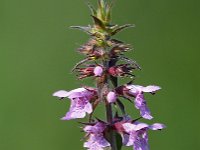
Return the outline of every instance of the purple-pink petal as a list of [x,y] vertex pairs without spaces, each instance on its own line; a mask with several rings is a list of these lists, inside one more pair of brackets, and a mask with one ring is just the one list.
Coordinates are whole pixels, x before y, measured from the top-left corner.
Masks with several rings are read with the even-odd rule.
[[154,117],[151,116],[151,113],[149,109],[146,105],[147,104],[143,105],[140,107],[140,113],[143,118],[150,120]]
[[134,150],[149,150],[148,138],[147,131],[142,131],[137,133],[137,139],[136,137],[133,143]]
[[84,127],[86,128],[82,129],[88,134],[89,134],[89,139],[84,143],[84,147],[88,148],[88,150],[103,150],[103,148],[110,146],[110,143],[104,138],[104,134],[103,133],[106,127],[105,123],[101,122],[98,122],[94,125],[88,125]]
[[73,90],[72,90],[68,92],[63,90],[55,92],[53,95],[61,98],[66,97],[68,97],[71,101],[70,109],[69,110],[63,118],[60,119],[64,120],[69,120],[79,118],[84,118],[86,115],[86,113],[91,114],[93,110],[92,108],[92,104],[89,102],[93,95],[93,92],[90,91],[84,88],[78,88]]
[[155,92],[161,89],[161,87],[153,85],[148,86],[144,87],[142,89],[143,92]]
[[149,125],[145,123],[135,122],[133,123],[125,123],[124,122],[123,127],[127,133],[134,132],[132,131],[137,131],[142,129],[150,127],[149,126]]
[[61,91],[54,92],[53,95],[54,96],[61,98],[64,98],[68,96],[69,94],[70,93],[64,90],[59,90]]
[[128,144],[130,137],[129,139],[130,135],[126,133],[121,133],[122,141],[123,145],[130,146],[129,143]]
[[146,86],[146,87],[138,85],[127,85],[129,86],[125,86],[129,89],[129,93],[135,96],[140,93],[145,92],[149,93],[154,92],[155,92],[161,89],[161,87],[153,85]]
[[82,97],[87,97],[91,95],[91,92],[84,88],[78,88],[73,90],[72,90],[68,92],[68,98],[73,99],[73,98]]
[[83,111],[78,110],[80,111],[74,111],[70,110],[72,111],[67,112],[65,116],[60,119],[63,120],[68,120],[80,118],[84,118],[86,115],[87,114]]
[[86,115],[87,112],[88,114],[92,113],[92,105],[91,105],[86,97],[79,97],[77,98],[71,99],[71,104],[69,112],[66,113],[68,114],[64,115],[66,116],[61,119],[63,120],[67,120],[79,118],[84,118]]
[[146,103],[145,99],[144,98],[143,94],[138,94],[136,98],[135,99],[134,104],[135,102],[135,107],[140,110],[140,113],[143,118],[151,120],[153,117],[151,115],[150,111],[147,106]]
[[144,94],[142,93],[146,92],[151,93],[155,92],[160,89],[162,89],[159,86],[151,85],[144,87],[145,86],[135,85],[128,85],[127,87],[129,90],[129,94],[133,95],[135,97],[134,104],[135,102],[135,107],[140,110],[140,113],[143,118],[151,120],[153,117],[151,115],[149,108],[147,107],[146,100],[144,98]]
[[92,107],[92,106],[89,102],[85,105],[84,110],[84,111],[88,113],[89,114],[91,114],[93,110]]
[[149,127],[149,125],[145,123],[135,122],[134,125],[133,131],[134,129],[134,131],[138,131],[145,128]]
[[164,128],[165,128],[167,127],[163,124],[157,123],[155,123],[151,125],[150,124],[149,129],[154,130],[160,130]]
[[135,125],[131,123],[125,123],[122,125],[124,129],[127,133],[133,132],[131,131],[135,131],[134,130]]
[[85,126],[85,128],[83,130],[88,133],[102,133],[105,129],[106,128],[105,124],[101,122],[98,122],[94,125],[89,125]]
[[84,147],[88,148],[88,150],[104,150],[104,148],[110,146],[110,144],[103,136],[103,134],[91,134],[87,142],[84,143]]
[[143,87],[138,85],[129,85],[125,87],[128,89],[129,89],[129,94],[133,95],[134,96],[135,96],[141,92]]
[[149,125],[145,123],[137,122],[133,122],[135,123],[125,123],[124,122],[123,127],[125,131],[125,132],[122,136],[123,141],[124,145],[129,146],[133,146],[134,150],[149,150],[148,137],[148,129],[155,130],[163,129],[166,126],[162,125],[164,124],[156,123],[152,125]]

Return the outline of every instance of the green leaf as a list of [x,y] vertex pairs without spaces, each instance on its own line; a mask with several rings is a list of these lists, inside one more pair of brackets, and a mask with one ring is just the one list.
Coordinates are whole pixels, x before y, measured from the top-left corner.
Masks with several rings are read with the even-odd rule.
[[[110,143],[112,144],[111,145],[113,148],[114,146],[116,150],[121,150],[123,145],[122,140],[122,138],[120,134],[113,130],[114,131],[108,132],[107,131],[104,135],[104,138]],[[111,139],[112,137],[111,136],[115,137],[114,138],[114,143],[111,142]]]
[[96,26],[100,28],[105,30],[105,26],[103,22],[98,18],[94,16],[92,16],[93,19]]
[[123,115],[125,115],[126,114],[124,105],[118,98],[117,101],[116,101],[118,106],[120,109]]
[[120,134],[116,132],[115,135],[116,133],[116,138],[117,150],[121,150],[122,148],[123,143],[122,142],[122,138]]
[[112,83],[116,88],[118,84],[118,80],[117,77],[110,76],[110,79]]
[[90,26],[84,27],[86,26],[71,26],[70,28],[81,30],[89,34],[89,35],[93,34],[91,32],[92,28]]
[[105,6],[105,4],[104,0],[98,0],[98,5],[101,10],[103,10]]
[[113,6],[113,2],[109,4],[107,2],[105,10],[106,11],[106,15],[105,20],[106,22],[110,22],[111,20],[111,11]]
[[112,31],[111,35],[114,35],[123,30],[131,27],[135,27],[135,25],[131,24],[126,24],[118,27],[115,27],[117,28]]
[[94,7],[88,2],[87,4],[93,16],[96,16],[97,14],[97,13]]
[[105,20],[105,4],[104,0],[98,0],[98,4],[97,17],[103,20]]

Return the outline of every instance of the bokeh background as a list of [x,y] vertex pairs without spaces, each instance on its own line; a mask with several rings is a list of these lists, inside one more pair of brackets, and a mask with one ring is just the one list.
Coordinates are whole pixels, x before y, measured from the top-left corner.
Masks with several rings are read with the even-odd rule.
[[[89,15],[89,11],[84,0],[0,0],[0,88],[1,97],[0,104],[0,150],[71,150],[69,149],[82,150],[83,141],[80,141],[83,135],[80,131],[79,124],[75,121],[60,121],[59,119],[67,112],[69,105],[69,101],[59,101],[51,94],[57,90],[64,89],[68,90],[76,88],[81,84],[70,71],[74,64],[84,57],[74,52],[80,45],[87,41],[89,35],[67,28],[72,25],[87,25],[92,23]],[[117,0],[113,12],[113,22],[119,24],[132,23],[136,24],[136,28],[126,30],[115,37],[128,43],[133,44],[135,51],[127,54],[136,60],[142,67],[142,71],[137,72],[137,78],[136,83],[144,85],[155,84],[160,85],[163,89],[156,96],[147,95],[148,103],[155,120],[147,123],[156,122],[161,122],[167,124],[167,129],[160,132],[150,132],[150,144],[152,150],[177,150],[200,149],[200,125],[199,121],[200,109],[200,103],[199,88],[200,84],[199,65],[200,13],[199,7],[200,3],[198,0]],[[136,116],[134,107],[127,103],[130,115]],[[85,81],[90,84],[90,79]],[[97,0],[91,0],[93,4]],[[103,110],[98,114],[104,114]]]

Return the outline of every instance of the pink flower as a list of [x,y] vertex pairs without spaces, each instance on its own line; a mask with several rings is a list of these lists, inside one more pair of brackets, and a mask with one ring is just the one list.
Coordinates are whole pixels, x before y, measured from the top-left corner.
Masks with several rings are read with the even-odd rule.
[[87,134],[89,138],[88,137],[88,141],[84,143],[84,147],[87,148],[89,149],[87,150],[104,150],[105,147],[109,147],[110,145],[110,144],[104,137],[104,132],[106,128],[106,127],[105,123],[101,122],[97,122],[96,124],[92,125],[87,125],[84,129],[84,130]]
[[132,123],[124,123],[123,125],[123,129],[124,127],[125,133],[123,135],[124,142],[123,140],[124,145],[129,146],[133,146],[134,150],[149,150],[148,137],[148,133],[147,133],[149,129],[154,130],[160,130],[166,127],[165,126],[165,125],[158,123],[152,124],[154,125],[149,125],[144,123],[136,122]]
[[64,98],[66,97],[70,99],[71,101],[70,109],[62,119],[63,120],[69,120],[79,118],[84,118],[86,115],[86,113],[91,114],[93,110],[92,111],[92,106],[90,102],[89,102],[92,98],[93,97],[95,92],[90,91],[84,88],[79,88],[68,92],[63,90],[58,91],[53,94],[53,96],[56,96],[60,98]]
[[146,92],[154,94],[156,91],[162,89],[158,86],[156,86],[152,85],[144,87],[139,85],[125,85],[127,86],[123,85],[125,86],[121,86],[117,88],[116,89],[117,94],[125,97],[129,99],[131,98],[129,97],[135,97],[135,99],[134,101],[136,109],[139,109],[140,111],[141,116],[146,119],[150,119],[149,120],[153,118],[151,115],[151,114],[147,106],[146,101],[144,97],[144,92]]
[[150,112],[146,104],[146,100],[144,98],[144,94],[142,93],[146,92],[151,93],[157,92],[155,91],[162,89],[158,86],[152,86],[152,85],[144,87],[139,85],[129,85],[125,87],[128,89],[128,93],[133,96],[135,97],[134,103],[135,101],[135,107],[140,110],[140,113],[143,118],[147,119],[151,119],[154,117],[152,117]]

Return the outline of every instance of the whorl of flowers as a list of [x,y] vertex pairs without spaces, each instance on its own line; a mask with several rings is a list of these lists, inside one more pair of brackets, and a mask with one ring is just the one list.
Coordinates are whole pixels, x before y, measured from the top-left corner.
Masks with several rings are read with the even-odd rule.
[[[158,90],[162,89],[158,86],[154,85],[144,86],[133,84],[134,71],[140,70],[140,66],[133,60],[124,56],[124,53],[131,50],[130,45],[115,39],[112,36],[129,27],[134,27],[130,24],[126,24],[121,26],[113,24],[111,24],[111,13],[112,3],[107,3],[103,0],[98,0],[98,8],[94,9],[92,5],[88,4],[92,14],[91,14],[94,24],[85,27],[81,26],[73,26],[72,28],[79,29],[89,34],[90,38],[87,43],[83,44],[78,50],[79,53],[83,54],[85,58],[81,61],[77,63],[73,69],[73,72],[77,72],[78,79],[82,79],[90,77],[96,82],[94,87],[88,87],[84,86],[70,91],[61,90],[54,93],[53,95],[62,99],[68,98],[71,102],[69,110],[63,118],[62,116],[62,120],[69,120],[81,118],[85,118],[87,114],[89,119],[87,123],[81,123],[84,125],[83,130],[86,133],[84,147],[90,150],[102,150],[109,147],[113,150],[120,150],[124,144],[124,146],[132,146],[134,150],[149,150],[148,137],[148,130],[160,130],[166,127],[162,124],[156,123],[152,125],[145,124],[138,121],[141,117],[149,120],[153,118],[147,104],[145,97],[145,93],[155,94]],[[123,101],[126,100],[132,102],[139,111],[141,116],[136,119],[131,119],[127,113]],[[101,103],[105,106],[105,114],[106,118],[101,120],[93,116],[95,110]],[[122,85],[118,85],[118,78],[130,78],[131,82]],[[119,108],[114,110],[113,107]]]

